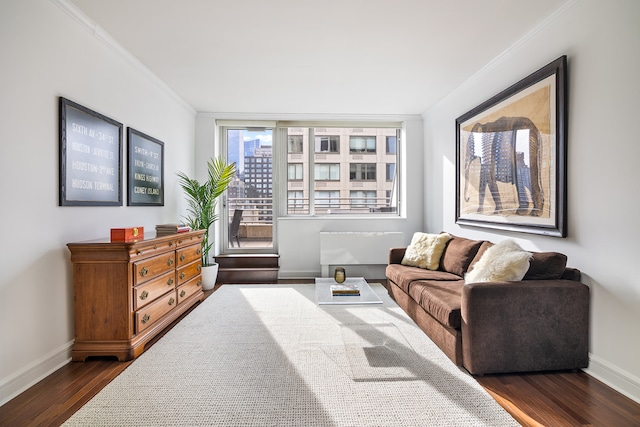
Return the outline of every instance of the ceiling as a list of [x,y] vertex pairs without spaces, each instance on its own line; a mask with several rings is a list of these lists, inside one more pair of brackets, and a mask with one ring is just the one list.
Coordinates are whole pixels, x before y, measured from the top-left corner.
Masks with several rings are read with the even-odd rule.
[[560,7],[565,0],[183,0],[72,0],[72,3],[147,67],[198,112],[338,114],[420,114],[472,76]]

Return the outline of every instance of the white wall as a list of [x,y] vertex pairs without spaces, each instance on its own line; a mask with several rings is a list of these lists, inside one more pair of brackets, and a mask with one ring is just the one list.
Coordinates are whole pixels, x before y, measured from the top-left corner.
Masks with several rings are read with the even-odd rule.
[[[640,102],[640,3],[636,0],[585,0],[567,2],[561,11],[550,18],[461,87],[423,115],[426,141],[425,160],[428,170],[425,200],[427,207],[427,229],[436,232],[444,229],[457,235],[495,241],[510,237],[529,250],[559,251],[567,254],[569,264],[583,271],[583,281],[591,288],[590,361],[588,372],[640,402],[640,284],[635,268],[638,261],[640,229],[639,213],[640,144],[636,135]],[[455,221],[455,119],[477,105],[563,54],[568,55],[569,103],[568,176],[568,237],[563,239],[456,226]]]
[[[73,337],[73,285],[67,242],[108,237],[110,227],[141,226],[153,231],[156,223],[177,221],[183,199],[175,178],[175,171],[194,172],[195,112],[134,61],[99,39],[87,30],[81,18],[73,17],[52,1],[38,0],[22,0],[0,3],[0,56],[2,60],[0,79],[0,198],[2,205],[0,216],[5,244],[0,263],[0,404],[68,361]],[[165,142],[165,207],[126,207],[126,167],[123,167],[123,207],[58,207],[58,99],[61,95],[112,118],[124,124],[123,148],[126,148],[126,127],[130,126]]]
[[[200,170],[212,152],[213,141],[218,139],[217,129],[214,125],[216,119],[257,120],[358,120],[371,119],[403,121],[405,130],[405,144],[401,153],[404,172],[408,172],[401,184],[401,203],[405,203],[404,217],[388,218],[363,217],[345,218],[320,218],[284,217],[277,219],[277,252],[280,256],[279,278],[312,278],[321,275],[320,254],[320,231],[399,231],[404,233],[406,244],[410,242],[413,232],[422,229],[424,222],[424,215],[422,197],[424,190],[423,159],[423,133],[422,118],[418,116],[391,117],[318,115],[313,117],[288,114],[277,115],[271,114],[256,114],[252,115],[224,113],[199,113],[196,126],[196,152],[203,154],[198,156],[196,168]],[[349,266],[348,274],[356,274],[378,279],[384,278],[384,268],[372,266],[358,268]]]

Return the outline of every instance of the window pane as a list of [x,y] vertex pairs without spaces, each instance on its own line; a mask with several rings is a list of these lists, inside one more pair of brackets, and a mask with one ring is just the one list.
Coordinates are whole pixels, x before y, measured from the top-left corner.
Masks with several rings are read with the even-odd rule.
[[302,135],[289,135],[288,138],[288,153],[303,153],[303,139]]
[[339,152],[340,140],[339,136],[315,136],[315,152],[320,152],[337,153]]
[[288,166],[288,178],[290,181],[293,180],[302,180],[303,178],[303,165],[298,163],[292,164],[290,163]]
[[386,164],[386,179],[387,181],[391,181],[394,179],[395,173],[395,163],[390,163]]
[[350,166],[350,180],[354,181],[363,180],[376,180],[376,164],[364,163],[366,164],[358,163],[351,163]]
[[[287,188],[289,215],[323,215],[385,213],[397,213],[398,200],[397,181],[398,172],[397,147],[400,129],[391,128],[343,128],[337,127],[315,128],[287,127],[286,132],[289,150],[287,161],[289,165]],[[302,165],[302,171],[292,168],[293,163]],[[302,155],[307,150],[312,150],[313,156]],[[295,145],[302,146],[294,153],[291,147]]]
[[350,153],[376,153],[376,136],[350,136]]
[[314,171],[315,169],[314,178],[317,180],[339,180],[339,164],[315,164]]
[[387,136],[386,139],[386,153],[389,154],[396,154],[396,147],[397,137],[395,136]]

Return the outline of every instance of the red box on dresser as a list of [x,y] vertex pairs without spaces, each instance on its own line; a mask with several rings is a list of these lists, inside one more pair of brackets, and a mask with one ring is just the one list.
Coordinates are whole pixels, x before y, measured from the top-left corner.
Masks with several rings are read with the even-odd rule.
[[123,242],[132,241],[144,238],[144,227],[131,227],[129,228],[112,228],[110,231],[110,238],[112,242]]

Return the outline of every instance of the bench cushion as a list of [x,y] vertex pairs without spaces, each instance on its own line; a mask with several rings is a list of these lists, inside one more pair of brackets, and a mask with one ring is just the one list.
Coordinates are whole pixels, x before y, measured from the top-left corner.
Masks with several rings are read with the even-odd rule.
[[464,284],[464,280],[451,281],[419,280],[411,283],[409,287],[409,295],[430,314],[440,322],[449,327],[457,329],[461,329],[461,295]]
[[416,267],[405,266],[400,264],[389,264],[386,268],[386,277],[392,281],[403,290],[408,293],[410,283],[417,280],[428,280],[451,281],[457,281],[462,279],[458,276],[448,272],[433,270],[427,270]]

